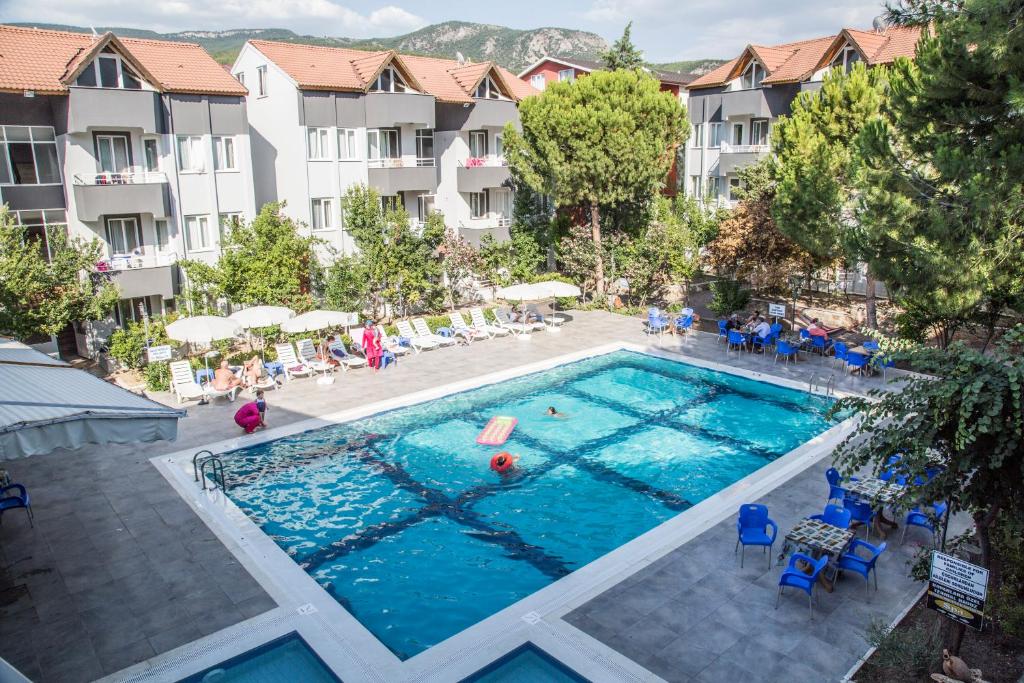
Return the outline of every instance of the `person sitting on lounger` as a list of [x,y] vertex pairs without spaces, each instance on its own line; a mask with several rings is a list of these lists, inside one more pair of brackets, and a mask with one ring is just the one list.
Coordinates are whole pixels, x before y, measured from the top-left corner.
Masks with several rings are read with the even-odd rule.
[[254,386],[258,384],[264,373],[264,366],[258,355],[254,355],[251,359],[243,362],[242,380],[244,385],[249,386]]
[[330,365],[336,367],[341,365],[340,361],[336,355],[332,351],[332,346],[336,344],[336,339],[334,335],[329,335],[326,340],[323,346],[323,352],[317,354],[317,358]]
[[218,391],[227,391],[241,385],[242,381],[231,371],[227,360],[223,360],[214,373],[213,388]]

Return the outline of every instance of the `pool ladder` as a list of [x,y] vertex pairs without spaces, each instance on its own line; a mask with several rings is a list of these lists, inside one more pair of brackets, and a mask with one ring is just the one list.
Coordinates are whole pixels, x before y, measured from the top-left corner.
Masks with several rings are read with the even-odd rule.
[[810,375],[808,383],[808,393],[814,394],[816,388],[820,390],[823,389],[825,396],[834,396],[835,392],[835,377],[834,373],[830,374],[825,384],[816,384],[816,380],[819,379],[819,375],[815,372]]
[[227,489],[226,479],[222,460],[217,456],[208,450],[203,450],[196,453],[193,458],[193,465],[194,477],[196,482],[201,482],[203,490],[207,490],[207,473],[209,473],[213,491],[219,486],[225,493]]

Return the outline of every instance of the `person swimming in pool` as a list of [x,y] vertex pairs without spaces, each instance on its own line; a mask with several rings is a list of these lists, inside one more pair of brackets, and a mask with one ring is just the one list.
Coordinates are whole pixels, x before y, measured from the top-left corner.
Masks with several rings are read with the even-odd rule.
[[493,456],[490,462],[490,468],[494,471],[502,475],[509,474],[514,471],[515,465],[520,456],[509,453],[505,450]]
[[555,418],[564,419],[568,417],[566,414],[560,412],[553,406],[549,406],[546,412],[547,415]]

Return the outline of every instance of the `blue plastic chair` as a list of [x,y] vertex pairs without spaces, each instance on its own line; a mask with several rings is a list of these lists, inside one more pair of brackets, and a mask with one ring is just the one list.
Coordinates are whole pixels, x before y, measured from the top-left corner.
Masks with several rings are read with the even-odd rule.
[[837,361],[843,361],[844,363],[847,361],[848,347],[844,342],[835,342],[832,347],[834,354],[833,363],[833,367],[835,367]]
[[664,333],[667,329],[669,325],[668,319],[664,316],[660,314],[657,308],[652,308],[648,310],[647,331],[648,334],[656,334]]
[[933,514],[930,515],[917,507],[911,509],[907,514],[901,539],[901,546],[904,542],[908,527],[914,526],[928,529],[931,533],[933,538],[933,544],[935,543],[937,530],[943,519],[948,509],[947,503],[943,502],[932,504]]
[[2,523],[3,513],[9,510],[22,508],[26,510],[30,522],[30,526],[34,527],[34,515],[31,508],[30,497],[24,485],[16,483],[0,488],[0,523]]
[[[794,553],[790,558],[789,563],[781,575],[779,582],[779,589],[775,608],[778,608],[784,588],[788,587],[797,588],[807,593],[809,597],[809,604],[810,616],[813,621],[813,603],[814,595],[813,590],[820,574],[828,563],[828,556],[824,555],[817,560],[803,553]],[[813,571],[809,574],[796,566],[800,560],[811,566]]]
[[[854,539],[846,552],[840,556],[837,562],[837,568],[841,571],[850,571],[861,575],[865,580],[866,596],[869,596],[869,575],[873,576],[876,593],[878,589],[876,563],[880,555],[886,550],[887,545],[884,541],[877,547],[860,539]],[[869,553],[869,557],[862,557],[855,552],[859,549],[864,549]]]
[[847,367],[857,369],[858,373],[862,375],[869,362],[868,356],[853,351],[847,353],[846,363],[847,361]]
[[887,482],[891,480],[893,476],[897,473],[897,469],[896,465],[900,462],[902,456],[899,454],[894,454],[889,457],[886,462],[887,469],[880,473],[878,477],[880,479]]
[[728,339],[728,320],[718,320],[718,328],[719,332],[718,336],[719,340]]
[[740,506],[736,525],[738,537],[734,554],[742,544],[744,552],[741,552],[741,569],[744,565],[745,546],[761,546],[767,549],[768,555],[768,566],[771,567],[771,550],[777,535],[778,527],[776,523],[768,517],[768,510],[766,506],[758,504],[745,504]]
[[776,322],[770,326],[770,330],[772,334],[776,336],[776,338],[781,334],[783,327],[781,323]]
[[844,508],[851,513],[851,521],[855,521],[860,523],[866,528],[866,537],[870,540],[870,525],[874,521],[875,511],[871,504],[867,502],[852,498],[845,498],[843,501]]
[[811,344],[811,351],[818,353],[824,357],[831,345],[831,342],[820,336],[813,336],[810,338]]
[[741,349],[746,347],[747,342],[745,337],[741,332],[734,330],[729,330],[728,337],[727,354],[734,346],[737,347],[737,352]]
[[759,347],[765,353],[766,348],[771,346],[771,341],[772,335],[770,334],[766,337],[762,337],[758,335],[752,335],[751,340],[751,345],[752,349]]
[[851,512],[843,507],[833,504],[829,504],[825,506],[823,514],[813,515],[809,518],[822,521],[830,525],[843,529],[848,529],[852,518]]
[[801,347],[807,344],[811,337],[810,332],[806,329],[801,329],[799,332]]
[[684,316],[679,318],[675,322],[677,332],[686,333],[692,330],[693,322],[693,316]]
[[872,340],[868,340],[861,345],[866,349],[870,351],[878,351],[880,347],[879,346],[879,342]]
[[887,369],[890,368],[895,367],[895,359],[887,354],[877,354],[871,358],[872,364],[876,367],[882,368],[883,382],[887,380]]
[[778,358],[782,356],[787,364],[790,360],[794,361],[799,348],[784,340],[779,340],[776,345],[775,363],[777,363]]
[[[843,479],[841,475],[837,469],[833,467],[828,469],[825,474],[829,487],[829,493],[826,503],[831,502],[833,500],[838,500],[843,501],[846,497],[846,489],[842,487]],[[854,477],[850,480],[856,480]]]

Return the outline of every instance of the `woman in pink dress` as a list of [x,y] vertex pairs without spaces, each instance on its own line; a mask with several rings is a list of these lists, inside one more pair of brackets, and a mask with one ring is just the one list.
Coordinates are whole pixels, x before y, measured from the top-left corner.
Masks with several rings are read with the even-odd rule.
[[375,371],[379,369],[382,350],[381,339],[379,333],[372,320],[366,320],[364,328],[361,343],[365,357],[368,363]]

